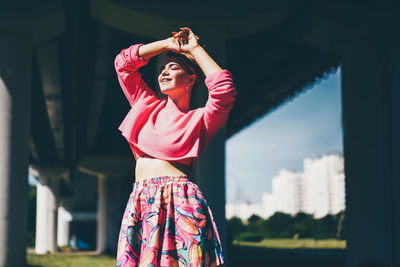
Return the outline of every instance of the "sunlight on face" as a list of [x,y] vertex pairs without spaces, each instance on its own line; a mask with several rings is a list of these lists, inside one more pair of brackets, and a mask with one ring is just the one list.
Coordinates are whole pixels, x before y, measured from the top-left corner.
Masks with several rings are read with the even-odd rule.
[[173,58],[167,58],[164,64],[161,69],[161,71],[158,77],[158,80],[161,92],[168,95],[168,94],[173,93],[175,94],[178,93],[186,94],[186,89],[190,84],[190,79],[191,75],[185,71],[179,62]]

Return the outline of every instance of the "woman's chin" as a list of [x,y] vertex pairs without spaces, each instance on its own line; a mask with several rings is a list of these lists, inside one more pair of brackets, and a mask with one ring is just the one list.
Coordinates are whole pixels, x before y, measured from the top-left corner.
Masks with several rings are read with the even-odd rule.
[[160,92],[165,95],[167,95],[170,90],[166,89],[160,89]]
[[161,93],[164,94],[168,95],[170,93],[175,90],[175,88],[165,87],[164,88],[160,88]]

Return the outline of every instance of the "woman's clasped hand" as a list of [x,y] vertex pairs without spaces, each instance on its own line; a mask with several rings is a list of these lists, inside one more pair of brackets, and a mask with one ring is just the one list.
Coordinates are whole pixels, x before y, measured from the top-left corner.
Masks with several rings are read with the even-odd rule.
[[186,56],[191,59],[193,59],[194,58],[190,55],[190,51],[195,48],[199,46],[198,39],[199,41],[199,37],[193,33],[191,29],[186,27],[182,27],[179,32],[172,32],[173,36],[169,38],[168,49],[173,52],[185,55]]

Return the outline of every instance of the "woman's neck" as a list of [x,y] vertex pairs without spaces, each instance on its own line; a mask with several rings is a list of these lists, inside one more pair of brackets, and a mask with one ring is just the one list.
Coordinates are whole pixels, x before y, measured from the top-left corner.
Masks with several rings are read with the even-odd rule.
[[179,110],[184,111],[188,111],[190,108],[190,97],[189,99],[182,97],[178,97],[168,96],[168,100],[167,100],[169,104],[172,104],[178,107]]

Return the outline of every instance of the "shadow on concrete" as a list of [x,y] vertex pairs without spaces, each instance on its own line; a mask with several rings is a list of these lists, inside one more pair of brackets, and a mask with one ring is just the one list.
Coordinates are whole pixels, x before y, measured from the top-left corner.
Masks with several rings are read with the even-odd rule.
[[246,246],[235,246],[230,252],[227,267],[259,266],[272,267],[346,267],[346,250],[338,249],[281,249]]

